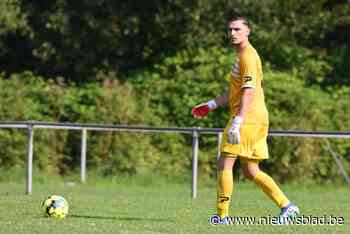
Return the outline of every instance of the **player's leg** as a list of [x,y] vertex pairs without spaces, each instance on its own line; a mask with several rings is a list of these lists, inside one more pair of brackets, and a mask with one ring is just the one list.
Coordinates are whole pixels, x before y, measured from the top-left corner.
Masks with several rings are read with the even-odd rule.
[[230,204],[233,187],[233,175],[232,170],[236,159],[237,158],[232,155],[231,155],[223,153],[222,154],[218,161],[218,167],[217,165],[218,170],[217,187],[217,214],[222,218],[223,218],[229,215],[229,206]]
[[281,210],[280,217],[280,223],[286,223],[291,222],[286,218],[293,218],[299,215],[300,212],[298,207],[289,201],[289,200],[272,178],[267,174],[260,170],[259,165],[259,160],[245,160],[244,162],[243,169],[245,177],[255,182],[275,203]]
[[280,188],[271,177],[267,174],[260,170],[259,165],[259,161],[255,160],[245,160],[243,164],[243,171],[246,178],[255,182],[275,203],[279,208],[282,208],[288,205],[290,202],[283,192],[282,192]]
[[249,157],[242,157],[243,169],[245,177],[255,182],[275,203],[280,208],[284,207],[289,204],[289,200],[284,194],[279,187],[271,177],[259,169],[259,161],[268,158],[268,148],[267,144],[268,126],[262,125],[250,128],[245,132],[251,136],[251,143],[252,155]]

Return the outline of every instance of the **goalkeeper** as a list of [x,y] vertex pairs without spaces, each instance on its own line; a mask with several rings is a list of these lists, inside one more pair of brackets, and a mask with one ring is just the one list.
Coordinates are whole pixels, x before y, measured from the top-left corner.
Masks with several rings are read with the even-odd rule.
[[228,19],[228,34],[231,43],[237,52],[237,57],[232,66],[229,89],[221,95],[212,100],[195,106],[192,110],[192,115],[199,119],[204,117],[210,112],[221,106],[228,104],[230,109],[230,118],[224,131],[221,149],[221,156],[218,161],[217,213],[220,217],[222,222],[224,223],[229,214],[229,207],[233,186],[233,175],[232,170],[237,158],[242,162],[245,177],[255,182],[274,202],[281,210],[280,217],[296,217],[299,213],[298,207],[291,203],[272,178],[264,172],[260,170],[259,165],[260,161],[268,158],[267,136],[268,134],[268,112],[265,105],[263,89],[263,78],[261,61],[257,52],[251,44],[248,39],[250,28],[246,18],[240,16],[236,16]]

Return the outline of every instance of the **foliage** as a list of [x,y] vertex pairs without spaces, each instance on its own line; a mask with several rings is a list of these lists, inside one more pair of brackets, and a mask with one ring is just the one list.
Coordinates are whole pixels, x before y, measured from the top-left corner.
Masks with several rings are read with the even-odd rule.
[[[143,100],[136,100],[130,85],[117,82],[106,78],[106,82],[102,85],[98,84],[90,84],[84,87],[68,86],[59,79],[46,82],[40,77],[36,77],[29,73],[15,74],[8,79],[0,78],[0,87],[5,91],[1,93],[1,120],[21,121],[30,120],[58,122],[64,122],[68,120],[75,122],[83,122],[130,124],[142,122],[142,118],[147,118],[147,109],[140,110],[136,107],[144,105]],[[107,161],[113,160],[118,164],[116,168],[126,172],[130,169],[132,173],[143,162],[151,159],[145,152],[152,154],[153,150],[150,145],[150,137],[138,135],[130,136],[120,135],[109,133],[104,138],[95,133],[88,137],[90,150],[89,161],[94,166],[99,166],[103,163],[109,165]],[[41,130],[35,130],[35,162],[38,167],[48,173],[67,173],[79,165],[80,147],[80,136],[74,132]],[[1,130],[2,143],[0,162],[3,167],[10,167],[24,164],[25,158],[26,132],[17,130]],[[134,163],[129,162],[130,155],[139,159]],[[133,141],[140,143],[131,146],[125,143]],[[151,165],[158,165],[154,159]],[[117,153],[112,151],[118,149]]]
[[250,18],[252,29],[252,39],[264,59],[278,69],[292,69],[304,65],[305,59],[308,65],[311,59],[315,62],[319,61],[324,73],[317,73],[315,78],[306,75],[306,79],[322,83],[328,76],[337,77],[335,81],[326,80],[325,84],[332,85],[336,83],[348,84],[347,78],[349,51],[349,30],[350,20],[348,14],[350,6],[346,1],[328,1],[324,0],[308,2],[297,0],[280,1],[276,0],[257,1],[251,0],[219,0],[183,1],[177,0],[167,1],[153,0],[145,2],[104,0],[92,1],[84,0],[76,1],[58,0],[50,1],[6,0],[1,2],[0,18],[3,26],[0,33],[1,57],[4,71],[15,72],[30,70],[44,77],[62,76],[67,80],[84,83],[96,79],[99,72],[115,72],[117,78],[125,77],[131,72],[145,69],[169,56],[173,56],[181,50],[192,50],[198,48],[207,49],[216,45],[222,46],[226,44],[225,28],[227,15],[238,12]]
[[[0,2],[0,76],[0,121],[36,120],[41,121],[118,124],[140,124],[158,126],[180,126],[223,127],[227,120],[227,109],[222,108],[201,121],[193,119],[190,114],[191,107],[214,97],[226,89],[234,54],[228,46],[226,33],[226,17],[233,13],[244,14],[249,20],[252,28],[251,41],[261,55],[265,69],[266,97],[270,113],[271,129],[320,130],[349,131],[350,127],[348,101],[350,96],[349,85],[350,52],[349,43],[350,20],[349,16],[350,4],[346,1],[330,1],[324,0],[308,2],[297,0],[277,1],[232,0],[170,1],[151,0],[146,2],[101,0],[92,1],[84,0],[79,1],[57,0],[50,1],[4,0]],[[118,172],[133,174],[155,171],[167,176],[189,173],[191,165],[191,137],[182,135],[163,135],[106,133],[90,132],[88,146],[88,163],[90,167],[99,168],[105,176]],[[323,140],[270,138],[271,161],[266,162],[266,169],[282,180],[296,180],[301,177],[310,180],[325,181],[337,177],[337,170],[329,157]],[[80,143],[80,132],[36,130],[35,166],[48,174],[69,174],[79,167]],[[23,166],[25,149],[17,145],[26,145],[26,131],[0,130],[0,168]],[[205,178],[215,175],[216,138],[201,136],[200,171]],[[332,141],[348,167],[350,145],[345,141]]]
[[136,89],[150,99],[150,108],[155,112],[157,117],[167,117],[158,121],[163,124],[179,126],[190,126],[196,124],[202,124],[202,126],[215,127],[222,125],[225,121],[223,114],[217,116],[216,120],[208,119],[200,122],[191,118],[190,113],[193,106],[223,92],[227,87],[229,70],[232,63],[232,59],[228,50],[215,47],[206,50],[201,49],[191,51],[185,50],[178,53],[173,57],[168,57],[161,63],[155,64],[153,69],[149,69],[142,73],[138,73],[130,80]]

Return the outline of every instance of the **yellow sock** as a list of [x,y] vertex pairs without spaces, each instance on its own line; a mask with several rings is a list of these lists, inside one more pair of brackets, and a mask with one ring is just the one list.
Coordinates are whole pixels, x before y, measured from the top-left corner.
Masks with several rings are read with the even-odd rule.
[[217,191],[217,213],[220,217],[224,218],[222,217],[228,216],[229,212],[229,207],[232,193],[233,185],[233,177],[232,170],[220,170],[218,174],[218,181],[217,186],[218,184]]
[[270,198],[274,201],[279,208],[285,207],[290,201],[288,199],[284,194],[279,187],[271,177],[265,173],[261,171],[259,171],[253,180]]

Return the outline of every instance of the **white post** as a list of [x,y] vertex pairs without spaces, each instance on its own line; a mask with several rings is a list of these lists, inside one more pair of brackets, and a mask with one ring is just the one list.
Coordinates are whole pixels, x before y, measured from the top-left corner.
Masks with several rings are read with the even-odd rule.
[[85,129],[82,130],[81,145],[81,178],[81,183],[85,183],[86,181],[86,154],[87,136],[87,130]]
[[218,142],[217,149],[217,160],[220,158],[221,148],[220,149],[222,140],[223,133],[221,132],[219,133],[218,134],[218,140],[217,144]]
[[199,135],[197,131],[193,131],[193,135],[192,150],[192,191],[192,199],[195,199],[197,196],[197,183],[198,165],[198,155],[199,139]]
[[27,173],[26,190],[26,194],[28,195],[32,194],[32,178],[33,160],[33,147],[34,131],[33,126],[32,124],[28,124],[28,128],[27,145]]
[[326,138],[325,140],[326,144],[326,148],[329,152],[333,158],[341,173],[348,184],[350,184],[350,178],[343,166],[338,156],[335,151],[333,151],[329,142]]

